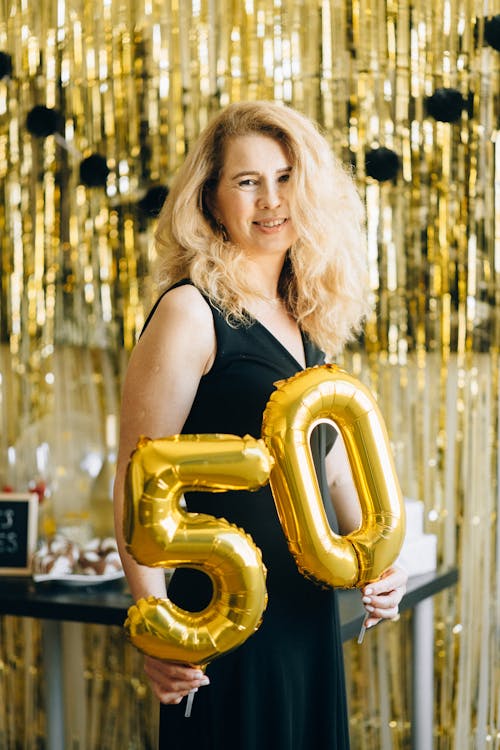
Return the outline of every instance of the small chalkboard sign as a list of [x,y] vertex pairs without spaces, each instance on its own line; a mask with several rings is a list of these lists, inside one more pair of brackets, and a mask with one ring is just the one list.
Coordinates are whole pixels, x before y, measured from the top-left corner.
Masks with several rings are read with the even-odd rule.
[[7,493],[0,493],[0,575],[27,575],[31,573],[31,560],[37,540],[37,533],[38,495],[29,493],[25,494]]

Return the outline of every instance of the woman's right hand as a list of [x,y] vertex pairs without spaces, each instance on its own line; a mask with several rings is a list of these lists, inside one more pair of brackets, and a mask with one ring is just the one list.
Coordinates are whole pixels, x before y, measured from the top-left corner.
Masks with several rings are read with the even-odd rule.
[[153,691],[162,704],[179,704],[190,691],[209,684],[209,679],[200,668],[159,660],[149,656],[145,656],[144,663],[144,670],[151,683]]

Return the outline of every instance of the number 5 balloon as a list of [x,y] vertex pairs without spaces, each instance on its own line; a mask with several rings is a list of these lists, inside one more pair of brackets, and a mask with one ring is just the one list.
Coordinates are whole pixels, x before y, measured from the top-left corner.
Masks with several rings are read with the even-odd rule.
[[[270,481],[278,513],[291,551],[301,572],[329,585],[342,587],[361,586],[377,577],[394,562],[400,550],[404,536],[404,505],[395,470],[384,422],[374,399],[364,385],[341,369],[332,364],[307,369],[287,380],[279,382],[268,403],[263,418],[263,436],[275,462]],[[311,430],[320,423],[334,421],[345,442],[352,474],[361,505],[362,521],[359,529],[343,537],[334,533],[328,524],[321,497],[309,445]]]
[[262,441],[248,436],[244,438],[228,435],[180,435],[156,440],[141,439],[129,462],[126,478],[124,532],[128,550],[139,563],[153,567],[189,567],[201,570],[210,576],[213,584],[212,600],[202,612],[190,612],[182,609],[169,600],[152,597],[141,599],[129,609],[125,627],[133,644],[142,651],[157,658],[202,665],[243,643],[258,628],[267,600],[264,568],[259,550],[248,535],[227,521],[204,514],[187,513],[181,506],[181,495],[186,490],[224,491],[230,489],[255,489],[267,482],[272,461]]

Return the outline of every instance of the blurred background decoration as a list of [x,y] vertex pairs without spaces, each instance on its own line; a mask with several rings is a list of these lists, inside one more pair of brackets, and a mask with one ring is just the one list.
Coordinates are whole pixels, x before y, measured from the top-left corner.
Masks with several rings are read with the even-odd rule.
[[[352,165],[367,207],[367,246],[375,310],[362,341],[346,353],[343,364],[376,392],[389,429],[404,494],[424,502],[426,531],[437,535],[439,564],[460,566],[460,588],[437,597],[435,629],[435,748],[500,748],[500,541],[499,508],[500,180],[500,0],[202,0],[46,0],[1,0],[0,15],[0,485],[21,491],[36,486],[43,506],[41,533],[55,527],[85,535],[110,524],[109,482],[116,450],[116,420],[123,369],[155,294],[153,229],[170,180],[196,135],[215,111],[233,100],[280,99],[319,120],[339,157]],[[346,644],[353,746],[360,750],[410,747],[408,626],[407,616],[366,638],[364,647]],[[118,630],[84,627],[88,710],[93,729],[85,740],[74,733],[71,747],[147,748],[154,733],[153,704],[137,663]],[[44,722],[40,691],[39,633],[36,621],[0,619],[0,747],[43,748]],[[114,725],[102,689],[131,720]]]

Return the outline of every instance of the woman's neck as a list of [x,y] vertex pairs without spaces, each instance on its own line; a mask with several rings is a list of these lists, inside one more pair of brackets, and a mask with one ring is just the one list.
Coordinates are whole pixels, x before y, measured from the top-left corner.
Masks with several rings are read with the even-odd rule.
[[250,279],[248,296],[270,303],[277,303],[281,300],[278,290],[278,285],[283,265],[283,259],[280,258],[278,263],[276,258],[268,257],[261,263],[252,258],[246,260],[247,274],[247,278]]

